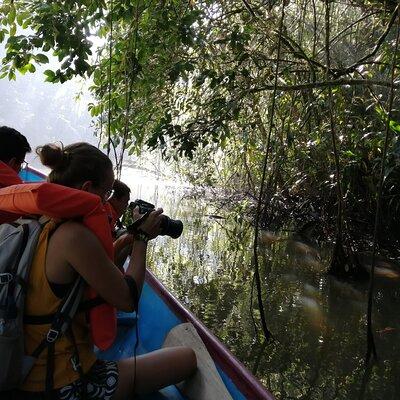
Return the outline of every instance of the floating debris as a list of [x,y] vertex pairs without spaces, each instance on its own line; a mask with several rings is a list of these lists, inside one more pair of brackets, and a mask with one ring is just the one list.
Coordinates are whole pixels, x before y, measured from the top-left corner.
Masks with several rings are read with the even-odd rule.
[[297,254],[310,255],[314,256],[314,257],[319,259],[320,257],[319,251],[315,248],[310,245],[309,245],[304,242],[296,240],[292,240],[291,243],[292,247]]
[[313,298],[306,296],[299,296],[298,302],[303,308],[309,321],[310,321],[311,325],[314,329],[321,330],[325,330],[327,325],[326,324],[326,319],[321,307],[319,303]]
[[285,239],[281,237],[270,231],[261,230],[259,236],[259,242],[266,245],[270,245],[273,243],[280,241],[285,240]]
[[[374,271],[374,276],[379,277],[391,279],[400,279],[400,272],[396,270],[386,267],[382,267],[378,265],[375,266]],[[368,272],[371,272],[371,265],[365,264],[364,266]]]
[[208,217],[212,219],[216,219],[220,220],[222,219],[226,219],[225,217],[218,215],[212,214],[208,214],[210,215],[205,215]]
[[392,327],[386,327],[383,329],[375,331],[379,334],[381,334],[392,333],[397,331],[397,329]]
[[297,275],[293,274],[284,274],[280,277],[282,277],[282,279],[288,282],[297,282],[299,281],[299,277]]
[[304,290],[307,296],[308,296],[314,299],[319,300],[321,299],[321,294],[319,290],[319,289],[310,284],[306,283],[304,285]]
[[361,291],[359,290],[350,283],[333,278],[332,279],[332,284],[335,289],[341,297],[361,302],[365,301],[366,297],[366,291]]
[[291,240],[288,244],[288,251],[293,254],[296,260],[300,262],[302,266],[312,270],[316,272],[320,272],[325,271],[325,267],[321,261],[320,253],[318,249],[304,242],[296,240]]

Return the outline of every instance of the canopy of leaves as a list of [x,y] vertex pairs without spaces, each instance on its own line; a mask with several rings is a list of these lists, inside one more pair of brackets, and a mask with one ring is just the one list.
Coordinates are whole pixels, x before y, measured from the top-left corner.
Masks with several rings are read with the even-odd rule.
[[[245,179],[248,191],[255,194],[259,185],[262,160],[270,127],[272,155],[269,186],[275,191],[296,196],[312,192],[319,198],[332,187],[333,160],[331,150],[327,87],[333,87],[334,115],[344,178],[344,194],[372,205],[376,197],[376,175],[388,112],[387,103],[391,81],[391,66],[394,55],[398,8],[396,1],[349,0],[330,3],[330,27],[326,26],[326,3],[309,0],[271,1],[225,0],[181,0],[37,1],[19,1],[5,0],[0,7],[0,41],[5,42],[6,54],[2,61],[1,76],[14,80],[17,72],[35,72],[35,65],[47,62],[46,52],[51,51],[60,60],[59,68],[45,71],[48,82],[62,82],[76,75],[91,77],[95,103],[90,105],[90,113],[96,120],[98,134],[104,142],[134,153],[145,147],[161,148],[164,156],[181,160],[185,157],[199,161],[201,174],[190,172],[195,180],[205,176],[209,184],[224,180],[237,187]],[[400,193],[396,184],[399,173],[399,112],[395,110],[389,123],[392,131],[387,178],[387,199],[398,208],[400,204]],[[278,76],[273,127],[268,126],[276,71]],[[280,9],[285,6],[285,19],[279,36]],[[95,36],[104,42],[96,50],[91,41]],[[280,35],[281,57],[277,61],[277,48]],[[214,157],[220,168],[210,162]],[[399,101],[396,93],[394,105]]]
[[[77,75],[91,79],[94,102],[89,107],[102,143],[122,152],[115,160],[120,167],[124,151],[139,153],[143,148],[160,149],[165,157],[177,160],[180,169],[195,182],[241,190],[250,198],[256,198],[259,192],[265,152],[270,151],[265,191],[272,200],[264,205],[285,209],[296,203],[299,218],[305,215],[331,216],[336,202],[334,173],[338,163],[332,155],[332,132],[337,141],[342,185],[347,214],[353,216],[353,230],[366,229],[362,218],[373,219],[386,125],[390,128],[389,149],[384,182],[384,224],[400,236],[400,143],[399,80],[400,56],[396,42],[399,25],[399,6],[396,0],[344,0],[336,1],[296,0],[95,0],[91,1],[5,0],[0,4],[0,42],[4,43],[6,51],[0,70],[0,78],[16,79],[16,73],[35,72],[35,65],[48,63],[47,52],[52,52],[59,60],[58,68],[45,71],[48,82],[63,82]],[[389,113],[388,105],[391,89],[394,90],[394,109]],[[95,48],[92,43],[94,38],[103,44]],[[272,207],[264,214],[270,216]]]

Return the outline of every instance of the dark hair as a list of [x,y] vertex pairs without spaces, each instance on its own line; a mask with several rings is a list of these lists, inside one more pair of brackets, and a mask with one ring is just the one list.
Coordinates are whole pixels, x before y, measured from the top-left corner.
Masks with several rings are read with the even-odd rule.
[[36,149],[36,153],[38,154],[43,165],[47,166],[52,169],[49,175],[49,182],[55,183],[70,187],[75,187],[87,181],[92,181],[95,186],[99,186],[103,180],[107,170],[112,169],[112,162],[107,156],[94,146],[84,142],[80,142],[69,145],[65,147],[52,144],[47,144]]
[[22,162],[24,160],[26,153],[30,152],[31,148],[25,136],[16,130],[12,128],[5,126],[0,126],[0,160],[7,163],[13,158],[16,158],[17,160]]
[[113,197],[117,199],[121,199],[123,197],[127,195],[130,195],[130,188],[124,183],[117,179],[114,182],[113,188],[114,192]]

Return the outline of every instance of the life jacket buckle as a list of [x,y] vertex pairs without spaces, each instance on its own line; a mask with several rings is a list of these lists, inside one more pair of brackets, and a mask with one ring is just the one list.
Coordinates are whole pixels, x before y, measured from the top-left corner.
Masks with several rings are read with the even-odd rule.
[[0,284],[3,285],[10,283],[13,279],[13,275],[10,273],[0,273]]
[[55,341],[58,337],[60,332],[59,331],[54,329],[50,329],[47,334],[46,338],[48,343],[51,343]]
[[81,364],[79,358],[74,354],[70,359],[73,369],[75,372],[79,372],[80,368],[81,368]]

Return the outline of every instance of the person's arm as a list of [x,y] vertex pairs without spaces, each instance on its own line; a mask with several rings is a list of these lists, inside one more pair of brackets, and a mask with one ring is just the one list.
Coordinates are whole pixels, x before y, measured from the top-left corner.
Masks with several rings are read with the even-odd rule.
[[113,242],[114,252],[115,253],[120,251],[127,246],[131,245],[133,243],[133,239],[134,239],[133,235],[128,233],[125,233],[119,237]]
[[[147,241],[139,240],[137,236],[134,235],[134,239],[132,249],[129,265],[126,271],[126,274],[132,276],[135,280],[139,298],[141,293],[145,278],[146,264]],[[160,215],[162,214],[163,210],[159,208],[156,211],[152,211],[144,222],[140,226],[140,230],[144,233],[148,240],[155,238],[160,232],[161,219]],[[133,211],[134,219],[139,216],[137,207]]]
[[123,267],[127,257],[131,254],[132,250],[132,246],[134,239],[132,234],[127,233],[122,235],[117,239],[113,242],[114,250],[114,261],[115,265],[123,272]]
[[[62,257],[104,300],[118,309],[125,311],[134,311],[134,300],[131,295],[128,285],[120,271],[108,257],[100,242],[94,234],[87,228],[81,224],[74,222],[64,223],[59,229],[60,233],[58,236],[60,242],[58,247]],[[127,274],[133,277],[136,283],[139,296],[144,282],[146,264],[146,255],[147,243],[139,241],[135,241],[132,247],[132,252]],[[162,210],[158,210],[152,212],[140,228],[151,238],[156,237],[160,230],[161,216]]]

